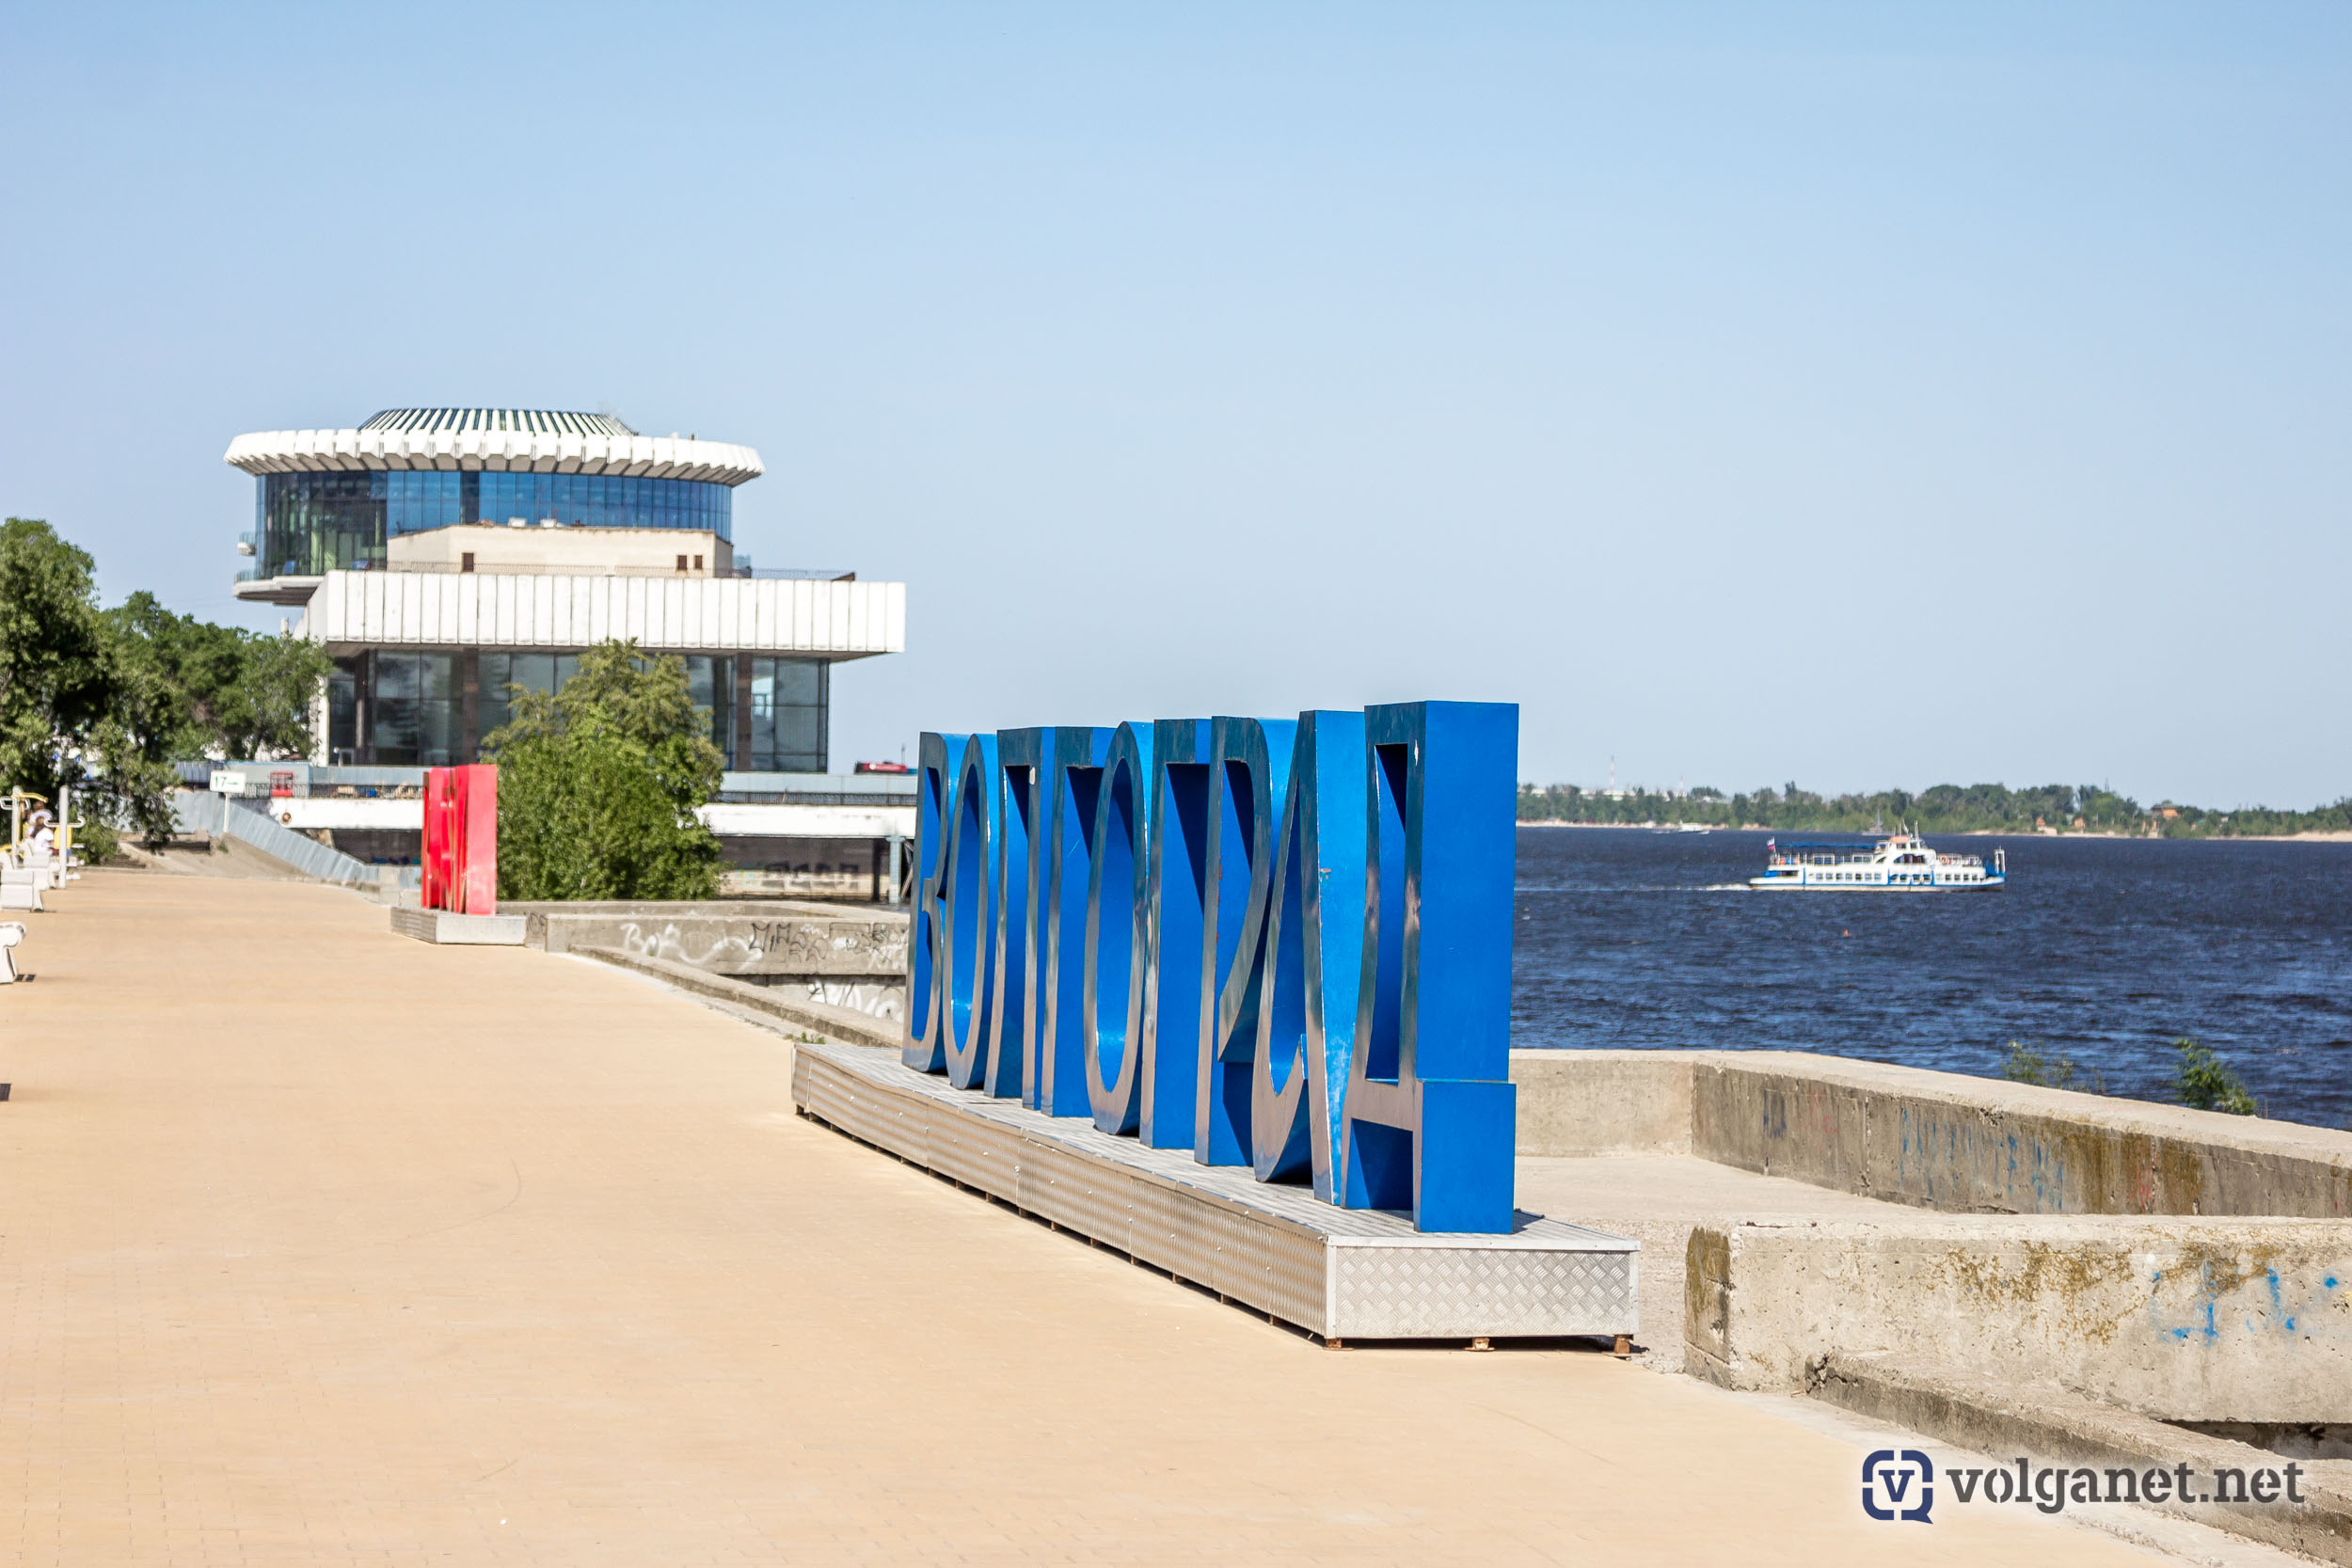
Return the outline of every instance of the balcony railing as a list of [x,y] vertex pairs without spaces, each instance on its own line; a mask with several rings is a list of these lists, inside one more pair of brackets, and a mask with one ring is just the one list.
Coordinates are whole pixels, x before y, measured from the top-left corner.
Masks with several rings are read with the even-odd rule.
[[[408,562],[382,564],[362,561],[336,569],[437,575],[612,577],[660,578],[716,578],[834,581],[855,581],[855,572],[830,568],[752,568],[742,565],[727,572],[679,570],[673,566],[596,565],[575,563],[485,563],[469,568],[457,562]],[[293,570],[279,571],[251,566],[239,572],[236,581],[255,581],[279,576],[307,576],[315,574]]]

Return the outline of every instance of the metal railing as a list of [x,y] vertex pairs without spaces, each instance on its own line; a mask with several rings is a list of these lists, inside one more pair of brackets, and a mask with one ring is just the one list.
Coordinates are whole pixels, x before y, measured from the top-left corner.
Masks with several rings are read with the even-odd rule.
[[918,802],[914,791],[888,794],[865,792],[851,793],[815,791],[739,791],[722,790],[712,798],[715,804],[776,804],[868,807],[913,806]]
[[373,867],[279,823],[267,815],[267,797],[234,801],[211,792],[177,791],[172,798],[175,819],[181,832],[216,835],[243,842],[302,875],[339,884],[349,885],[377,881]]
[[[571,563],[520,563],[490,562],[469,567],[461,562],[405,562],[383,563],[361,560],[343,566],[320,569],[434,575],[602,577],[691,579],[708,578],[771,580],[855,581],[856,572],[827,568],[754,568],[743,562],[725,572],[707,568]],[[319,573],[254,566],[238,571],[236,581],[258,581],[278,577],[315,576]]]

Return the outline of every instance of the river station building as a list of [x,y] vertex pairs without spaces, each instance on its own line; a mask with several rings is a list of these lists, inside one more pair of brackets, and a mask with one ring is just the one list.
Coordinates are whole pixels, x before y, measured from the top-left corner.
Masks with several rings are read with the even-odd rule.
[[729,769],[748,773],[828,773],[832,666],[904,649],[904,584],[858,581],[850,571],[758,570],[734,547],[733,494],[765,471],[754,449],[689,436],[644,436],[612,415],[508,408],[405,408],[382,411],[352,429],[262,432],[236,436],[225,461],[256,478],[255,524],[239,547],[254,561],[234,586],[239,598],[304,609],[298,633],[325,645],[335,668],[313,720],[315,765],[431,766],[476,761],[482,739],[504,721],[512,689],[558,690],[586,646],[629,638],[649,654],[678,654]]
[[415,862],[422,768],[478,761],[482,741],[506,721],[514,690],[558,691],[588,646],[630,638],[648,655],[677,654],[725,763],[720,795],[700,813],[723,843],[738,891],[897,897],[903,843],[914,828],[911,779],[832,770],[829,736],[834,665],[904,650],[905,585],[864,580],[843,570],[758,569],[735,547],[733,496],[765,470],[753,448],[687,436],[644,436],[612,415],[522,408],[386,409],[351,429],[255,432],[230,441],[225,461],[256,478],[254,526],[238,546],[253,562],[234,584],[239,599],[301,609],[297,633],[322,644],[333,661],[328,685],[313,710],[310,758],[294,766],[253,763],[251,788],[270,787],[273,817],[364,861]]

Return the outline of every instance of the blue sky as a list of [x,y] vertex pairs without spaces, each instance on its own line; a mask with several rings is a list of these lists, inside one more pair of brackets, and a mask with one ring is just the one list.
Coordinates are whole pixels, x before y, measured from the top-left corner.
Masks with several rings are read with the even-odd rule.
[[2216,804],[2309,804],[2352,792],[2352,731],[2344,722],[2352,529],[2352,10],[2340,6],[789,8],[9,8],[0,14],[0,510],[47,517],[95,553],[108,600],[147,586],[182,610],[275,627],[228,596],[252,483],[219,459],[239,431],[351,424],[388,404],[612,406],[639,428],[752,443],[770,472],[737,495],[737,545],[764,565],[838,566],[909,583],[910,652],[837,672],[834,759],[897,755],[914,732],[1456,697],[1520,702],[1522,777],[1756,786],[2085,782]]

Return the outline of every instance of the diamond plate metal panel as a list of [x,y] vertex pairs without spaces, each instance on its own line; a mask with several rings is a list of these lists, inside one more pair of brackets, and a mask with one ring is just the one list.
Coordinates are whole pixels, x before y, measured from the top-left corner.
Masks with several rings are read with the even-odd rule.
[[1334,1285],[1334,1335],[1375,1338],[1632,1334],[1638,1318],[1633,1252],[1542,1252],[1469,1247],[1432,1248],[1385,1244],[1337,1244],[1329,1249]]
[[1185,1151],[1159,1150],[1099,1132],[1083,1118],[1047,1118],[1016,1103],[950,1089],[941,1078],[913,1072],[885,1053],[803,1043],[797,1051],[792,1085],[796,1104],[823,1122],[1229,1298],[1328,1338],[1412,1338],[1631,1333],[1636,1329],[1638,1242],[1530,1214],[1512,1236],[1422,1236],[1400,1214],[1336,1210],[1299,1187],[1256,1183],[1245,1168],[1200,1166]]

